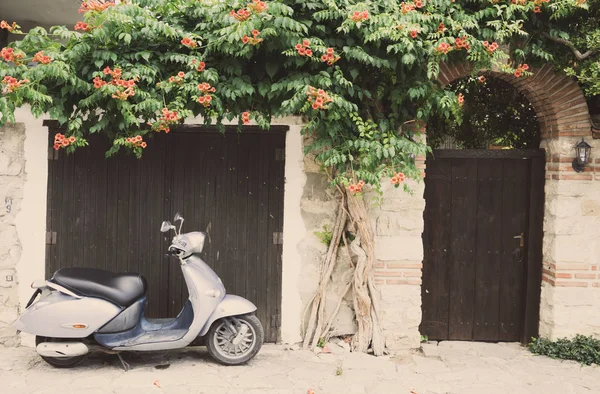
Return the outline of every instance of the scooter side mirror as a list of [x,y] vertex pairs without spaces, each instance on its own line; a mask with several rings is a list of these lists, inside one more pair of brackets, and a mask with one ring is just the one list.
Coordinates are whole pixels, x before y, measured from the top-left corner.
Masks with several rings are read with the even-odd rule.
[[181,221],[179,220],[183,221],[184,219],[178,211],[175,215],[174,220],[174,222]]
[[160,230],[161,232],[165,233],[175,228],[169,221],[163,221]]

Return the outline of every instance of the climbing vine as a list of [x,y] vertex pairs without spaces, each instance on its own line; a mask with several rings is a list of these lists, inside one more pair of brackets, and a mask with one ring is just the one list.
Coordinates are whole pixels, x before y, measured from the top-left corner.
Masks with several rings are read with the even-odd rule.
[[[445,117],[460,118],[461,94],[444,89],[437,82],[440,62],[469,60],[477,69],[492,68],[523,77],[531,76],[525,50],[511,51],[509,45],[528,36],[524,23],[540,12],[551,16],[587,7],[585,0],[523,1],[418,0],[402,2],[389,0],[354,1],[348,0],[130,0],[126,1],[88,0],[81,4],[82,21],[71,27],[35,28],[24,35],[11,21],[3,21],[1,27],[21,37],[1,51],[0,74],[0,124],[14,121],[14,109],[28,103],[35,115],[47,114],[65,127],[64,135],[56,138],[54,147],[69,152],[86,147],[89,134],[104,133],[112,143],[108,156],[125,149],[140,157],[155,133],[168,133],[187,118],[200,117],[204,123],[218,126],[236,120],[239,126],[253,122],[267,130],[273,118],[299,114],[304,119],[305,151],[320,165],[339,192],[340,207],[323,267],[319,290],[309,305],[310,313],[305,328],[305,346],[315,347],[329,326],[324,320],[324,297],[340,244],[353,250],[355,274],[351,284],[359,330],[353,341],[354,350],[383,354],[385,343],[379,323],[378,294],[371,275],[374,262],[373,235],[364,194],[368,189],[380,193],[382,181],[406,188],[405,180],[422,178],[414,160],[428,151],[419,134],[422,125],[434,111]],[[357,237],[348,241],[347,230]]]

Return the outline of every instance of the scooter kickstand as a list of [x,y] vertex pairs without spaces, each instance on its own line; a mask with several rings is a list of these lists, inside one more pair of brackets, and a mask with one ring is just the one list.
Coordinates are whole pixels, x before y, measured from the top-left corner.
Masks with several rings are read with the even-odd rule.
[[120,353],[116,353],[125,371],[129,371],[131,368],[129,364],[123,359]]

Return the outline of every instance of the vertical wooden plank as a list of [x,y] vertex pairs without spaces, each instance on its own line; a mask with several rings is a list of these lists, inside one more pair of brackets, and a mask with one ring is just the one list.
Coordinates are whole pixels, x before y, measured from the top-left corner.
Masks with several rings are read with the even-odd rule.
[[105,249],[106,261],[105,268],[110,271],[119,272],[118,260],[119,250],[119,234],[118,230],[119,218],[119,184],[120,160],[118,156],[106,159],[106,185],[107,189],[105,214],[106,216],[106,229],[105,234],[106,238]]
[[531,159],[531,174],[529,190],[529,229],[525,242],[527,247],[526,258],[527,269],[526,278],[526,295],[523,332],[521,339],[521,343],[527,343],[534,337],[538,337],[541,283],[543,258],[542,253],[543,229],[544,201],[545,167],[545,162],[544,157]]
[[139,250],[140,230],[139,232],[140,225],[139,221],[141,193],[140,192],[140,162],[132,156],[129,156],[126,161],[129,171],[129,185],[128,194],[129,208],[125,217],[127,221],[126,229],[128,237],[127,249],[122,252],[127,254],[127,272],[139,272],[139,261],[138,256]]
[[[149,211],[151,231],[148,262],[152,265],[146,269],[149,274],[152,284],[150,288],[149,301],[152,305],[150,309],[152,313],[152,317],[161,317],[160,310],[161,300],[166,293],[161,293],[161,285],[167,280],[161,276],[164,266],[176,265],[174,259],[165,256],[167,251],[163,233],[160,232],[160,227],[163,220],[169,220],[164,211],[165,190],[164,186],[165,182],[165,174],[166,170],[165,166],[166,146],[165,141],[169,136],[165,135],[161,135],[150,140],[149,153],[149,159],[150,175],[149,179],[150,185],[149,189],[150,211]],[[172,234],[168,234],[168,239],[171,240]]]
[[74,172],[75,164],[73,155],[67,155],[62,149],[59,153],[59,160],[62,160],[62,198],[59,204],[60,215],[57,219],[57,225],[54,231],[57,231],[57,244],[58,254],[57,269],[71,266],[70,262],[72,258],[69,250],[71,247],[66,240],[72,240],[72,226],[69,226],[69,222],[73,219],[72,214],[73,188]]
[[164,178],[164,167],[162,162],[157,165],[158,154],[162,149],[157,150],[156,144],[152,144],[153,139],[145,150],[142,158],[138,160],[139,172],[137,176],[139,178],[140,194],[137,200],[140,213],[138,235],[139,240],[138,257],[139,271],[148,281],[148,290],[146,294],[148,302],[146,316],[151,317],[159,317],[158,313],[160,294],[160,266],[163,262],[160,251],[161,239],[159,230],[160,226],[160,217],[162,213],[162,198]]
[[[194,156],[198,155],[199,147],[203,146],[203,136],[198,133],[185,133],[184,144],[185,148],[178,153],[183,155],[183,178],[181,179],[183,186],[180,203],[175,211],[178,211],[185,218],[183,232],[197,231],[201,230],[198,223],[193,220],[193,214],[196,197],[193,193],[193,179],[197,176],[199,168],[194,166]],[[188,290],[179,264],[175,263],[172,268],[178,275],[181,281],[179,292],[179,301],[174,308],[178,314],[189,297]]]
[[69,246],[67,249],[67,263],[70,267],[79,266],[85,267],[84,253],[85,245],[85,229],[86,199],[89,197],[87,192],[86,179],[88,175],[87,168],[87,152],[84,148],[72,154],[74,162],[74,174],[71,204],[68,217],[70,218],[71,236],[68,241],[63,238],[62,242],[69,242]]
[[257,296],[257,316],[261,321],[265,328],[265,338],[271,338],[271,330],[268,313],[268,300],[266,290],[268,286],[268,250],[273,243],[273,235],[269,231],[268,211],[269,201],[269,189],[271,186],[269,183],[269,165],[268,156],[270,152],[268,136],[264,134],[260,134],[260,146],[258,182],[258,205],[257,218],[258,226],[256,240],[258,247],[258,255],[257,268],[258,274],[256,278]]
[[97,136],[95,143],[98,145],[98,148],[90,148],[89,146],[92,163],[95,173],[90,192],[95,194],[94,215],[91,225],[93,229],[92,234],[95,245],[94,257],[95,263],[94,268],[106,269],[107,265],[107,250],[108,234],[106,233],[107,223],[107,198],[108,194],[107,177],[108,160],[105,157],[104,152],[108,149],[108,144],[105,135]]
[[[52,147],[54,138],[56,131],[50,128],[49,133],[49,148],[52,149],[48,162],[48,177],[47,212],[47,220],[46,231],[56,231],[59,226],[59,221],[62,213],[59,207],[62,201],[62,191],[64,186],[62,182],[63,178],[62,174],[64,162],[61,160],[56,160],[52,159],[54,151]],[[58,268],[59,260],[59,250],[57,244],[46,244],[46,260],[45,273],[47,278],[51,277]]]
[[239,142],[237,151],[238,157],[237,186],[237,193],[238,199],[236,203],[235,211],[237,218],[237,245],[236,264],[238,268],[234,286],[236,294],[245,295],[247,292],[246,282],[248,274],[250,270],[247,250],[249,246],[248,244],[249,230],[251,224],[248,219],[249,176],[250,172],[250,153],[248,147],[249,140],[257,136],[242,133],[239,137]]
[[122,272],[128,269],[129,252],[130,214],[129,216],[130,202],[132,205],[136,201],[130,201],[130,174],[131,168],[126,157],[123,155],[118,159],[117,182],[117,186],[118,192],[116,209],[117,211],[117,232],[116,236],[117,252],[115,256],[115,267],[118,272]]
[[216,149],[222,138],[220,134],[210,133],[204,139],[202,152],[203,160],[203,169],[200,188],[204,202],[199,208],[202,213],[202,219],[200,222],[203,231],[208,229],[209,241],[205,246],[203,255],[204,261],[214,269],[216,260],[215,233],[220,230],[221,224],[217,222],[216,201],[217,197],[216,193],[217,173],[216,175],[217,157],[220,150]]
[[449,340],[472,340],[473,330],[474,298],[475,294],[475,259],[477,236],[476,232],[477,204],[477,167],[472,159],[452,159],[452,216],[451,225],[452,236],[451,249],[451,264],[449,272],[450,290],[449,325]]
[[227,189],[226,175],[228,171],[227,165],[226,138],[224,134],[216,135],[213,154],[213,193],[214,220],[212,228],[213,232],[211,256],[211,262],[217,274],[222,278],[225,288],[229,292],[232,285],[226,275],[229,263],[226,259],[226,251],[227,216],[229,209],[225,193]]
[[[277,135],[273,134],[264,135],[268,142],[268,156],[265,158],[268,162],[268,178],[269,192],[267,210],[267,234],[273,234],[281,232],[279,221],[279,211],[280,203],[279,199],[278,168],[278,163],[276,160],[276,153],[278,146]],[[277,312],[279,302],[277,296],[278,276],[276,270],[280,245],[275,243],[271,239],[267,249],[267,270],[266,275],[267,283],[266,287],[267,315],[269,327],[269,335],[265,338],[270,342],[276,342],[278,331],[276,326]]]
[[225,133],[225,147],[224,151],[225,157],[225,167],[223,183],[225,194],[221,197],[225,205],[224,215],[225,221],[223,222],[224,228],[224,245],[220,249],[223,253],[221,258],[224,263],[221,268],[227,288],[231,289],[231,293],[239,294],[239,289],[236,288],[236,272],[239,268],[239,262],[237,250],[237,237],[238,233],[237,222],[237,212],[239,200],[237,184],[238,170],[238,152],[239,146],[237,133]]
[[478,159],[477,227],[477,246],[475,283],[473,339],[481,341],[498,341],[498,324],[500,300],[500,287],[499,280],[502,267],[502,246],[500,234],[502,230],[502,164],[501,160]]
[[[173,185],[172,190],[170,211],[168,215],[171,221],[176,212],[182,212],[186,190],[185,177],[186,173],[185,162],[185,156],[190,154],[188,146],[193,143],[184,132],[173,134],[172,145],[172,154],[170,159],[173,165],[172,180]],[[182,288],[185,284],[181,270],[174,261],[169,268],[169,299],[168,316],[173,317],[177,315],[181,309],[182,305],[181,295],[182,293]]]
[[449,301],[450,285],[449,280],[451,227],[447,224],[451,223],[452,199],[452,173],[451,160],[428,157],[426,164],[425,189],[424,194],[426,205],[424,213],[424,225],[423,238],[424,256],[422,274],[423,280],[421,288],[422,304],[422,320],[419,331],[433,340],[448,340],[449,320]]
[[209,241],[204,247],[203,257],[208,264],[214,267],[215,256],[214,251],[214,235],[217,228],[220,224],[216,222],[215,202],[216,194],[215,186],[216,180],[215,168],[216,158],[216,151],[215,146],[220,136],[215,133],[207,133],[203,140],[203,146],[201,154],[202,158],[200,173],[197,179],[200,200],[198,202],[197,208],[200,220],[199,224],[202,231],[208,230]]
[[529,163],[525,160],[504,159],[503,164],[503,220],[501,237],[503,249],[502,262],[502,270],[500,280],[500,296],[501,300],[499,318],[499,341],[517,341],[521,340],[524,302],[525,264],[523,250],[520,246],[520,240],[513,238],[523,233],[527,234],[526,226],[528,203],[528,183]]
[[[162,186],[164,191],[162,205],[162,220],[167,220],[171,221],[173,219],[172,204],[172,200],[174,197],[174,171],[175,161],[174,157],[177,156],[176,146],[174,141],[176,134],[171,134],[161,139],[164,152],[164,183]],[[164,317],[168,317],[170,313],[171,297],[171,271],[177,269],[176,263],[174,258],[170,258],[168,261],[160,265],[160,280],[159,287],[161,296],[159,300],[158,310],[154,309],[150,312],[157,316]],[[168,247],[172,238],[172,232],[163,235],[162,244],[165,251]]]
[[[53,146],[53,130],[50,128],[48,135],[48,155],[47,159],[48,167],[46,205],[46,224],[45,226],[46,232],[52,231],[52,224],[53,198],[56,187],[54,183],[55,169],[55,160],[53,160],[54,151]],[[45,274],[47,278],[49,276],[50,267],[54,264],[53,257],[55,248],[50,243],[46,243],[45,248]]]
[[[278,232],[283,233],[284,205],[285,169],[285,161],[286,133],[280,133],[275,136],[276,142],[276,148],[280,150],[279,160],[275,162],[274,166],[277,170],[273,181],[276,192],[274,197],[278,204],[277,210],[274,215],[279,219],[277,220]],[[282,292],[282,262],[283,244],[276,245],[276,262],[273,274],[276,280],[274,284],[275,290],[274,294],[275,306],[275,310],[273,311],[276,315],[276,326],[274,335],[271,338],[273,342],[279,341],[280,337]]]
[[[97,195],[102,192],[98,188],[97,180],[99,173],[98,169],[93,159],[93,153],[97,148],[90,148],[89,146],[78,151],[85,160],[82,170],[84,176],[82,189],[77,191],[82,198],[82,204],[84,208],[82,218],[83,230],[81,235],[82,239],[82,259],[76,265],[81,267],[92,268],[99,266],[97,249],[98,247],[98,240],[96,236],[94,222],[96,219],[96,203]],[[93,138],[92,143],[97,142]]]
[[248,180],[247,210],[248,234],[246,234],[247,242],[247,250],[248,272],[246,280],[246,297],[258,307],[259,297],[257,286],[259,271],[260,250],[265,247],[259,243],[261,228],[259,224],[258,215],[260,198],[259,194],[260,184],[259,186],[260,179],[259,175],[261,158],[260,153],[261,140],[259,136],[253,135],[247,140],[247,149],[249,153]]

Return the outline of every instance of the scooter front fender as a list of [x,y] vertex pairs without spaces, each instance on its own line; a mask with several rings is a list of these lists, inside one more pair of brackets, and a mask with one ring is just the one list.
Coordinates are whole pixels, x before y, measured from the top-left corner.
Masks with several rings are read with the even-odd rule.
[[29,306],[13,325],[17,330],[38,336],[58,338],[85,338],[93,333],[117,315],[122,310],[115,305],[102,299],[85,297],[77,298],[53,290],[50,294]]
[[205,324],[198,336],[202,336],[206,335],[212,324],[219,319],[223,317],[241,315],[253,312],[257,310],[257,307],[251,302],[241,297],[234,295],[226,295],[214,311]]

